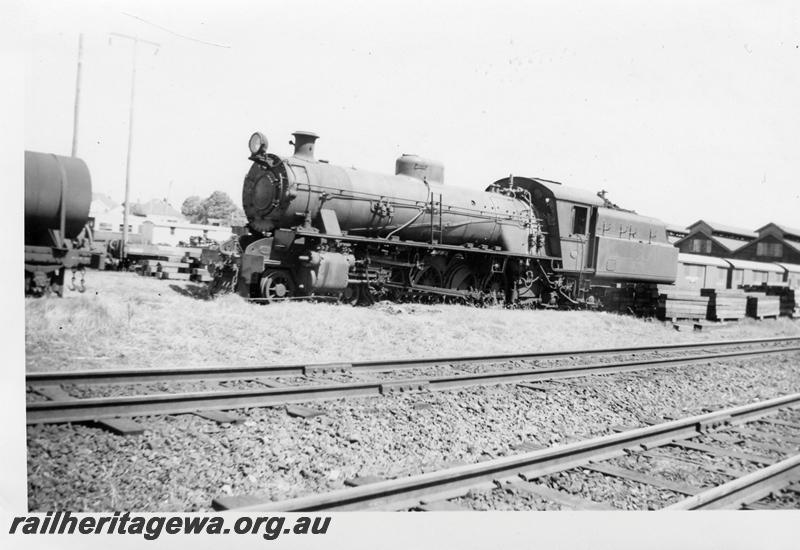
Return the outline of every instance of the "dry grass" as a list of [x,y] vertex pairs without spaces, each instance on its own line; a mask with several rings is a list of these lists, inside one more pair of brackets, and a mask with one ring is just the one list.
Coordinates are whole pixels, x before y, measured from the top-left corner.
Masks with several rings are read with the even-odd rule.
[[286,303],[265,306],[250,304],[235,295],[209,300],[204,287],[190,283],[164,281],[123,273],[91,272],[87,278],[87,294],[68,293],[64,299],[26,299],[26,357],[28,371],[121,367],[144,367],[234,363],[285,363],[472,354],[601,347],[800,334],[800,323],[785,320],[757,322],[749,320],[710,332],[676,332],[670,325],[603,313],[479,309],[453,305],[379,304],[367,309],[324,303]]

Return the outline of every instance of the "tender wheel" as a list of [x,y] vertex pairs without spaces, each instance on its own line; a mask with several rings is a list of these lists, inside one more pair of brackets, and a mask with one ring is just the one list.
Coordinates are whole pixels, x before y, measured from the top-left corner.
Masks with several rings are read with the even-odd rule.
[[260,291],[261,297],[266,299],[270,302],[282,300],[294,296],[295,290],[294,282],[288,272],[277,270],[267,270],[262,275],[260,281]]

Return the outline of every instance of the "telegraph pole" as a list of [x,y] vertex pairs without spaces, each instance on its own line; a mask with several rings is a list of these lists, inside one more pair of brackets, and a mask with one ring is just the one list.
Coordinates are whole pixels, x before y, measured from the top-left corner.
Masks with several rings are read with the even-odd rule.
[[75,97],[74,114],[73,135],[71,155],[73,157],[77,157],[78,130],[79,114],[80,90],[82,67],[83,45],[83,33],[80,33],[79,37],[78,54],[77,67],[76,86]]
[[127,256],[128,230],[130,183],[131,158],[133,131],[135,88],[137,56],[138,44],[141,43],[154,47],[156,54],[161,46],[160,44],[142,39],[138,37],[115,33],[111,33],[111,37],[114,37],[133,41],[131,85],[129,115],[129,131],[126,162],[125,196],[124,200],[123,227],[123,232],[120,255],[121,261],[125,260]]

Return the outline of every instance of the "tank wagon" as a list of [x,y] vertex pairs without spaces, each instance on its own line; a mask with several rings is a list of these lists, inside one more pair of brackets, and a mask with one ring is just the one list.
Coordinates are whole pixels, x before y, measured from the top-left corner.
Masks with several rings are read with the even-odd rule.
[[92,192],[90,173],[84,161],[78,158],[61,156],[53,154],[25,151],[25,295],[40,295],[52,293],[62,296],[66,269],[73,269],[73,283],[76,271],[81,273],[81,283],[78,290],[83,291],[83,272],[90,259],[89,255],[75,248],[72,241],[81,235],[88,220]]
[[244,180],[242,202],[248,220],[247,233],[223,249],[211,288],[229,287],[247,298],[268,301],[314,296],[334,297],[353,303],[370,303],[376,299],[462,300],[473,303],[502,303],[526,306],[598,305],[606,288],[639,282],[672,283],[676,277],[677,250],[668,243],[665,223],[618,208],[603,198],[550,181],[534,178],[509,177],[498,180],[482,191],[445,185],[443,164],[414,155],[403,155],[395,161],[395,174],[382,174],[329,164],[315,158],[316,133],[294,132],[294,155],[284,158],[267,151],[267,139],[256,132],[249,141],[251,167]]

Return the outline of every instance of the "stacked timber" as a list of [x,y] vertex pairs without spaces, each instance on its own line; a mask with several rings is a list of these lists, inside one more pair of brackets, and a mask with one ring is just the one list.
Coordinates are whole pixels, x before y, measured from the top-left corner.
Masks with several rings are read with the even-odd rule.
[[679,289],[671,285],[655,285],[655,291],[657,294],[657,300],[656,315],[658,319],[675,321],[680,319],[699,320],[707,319],[708,311],[709,296],[701,296],[699,290]]
[[794,319],[800,318],[800,304],[796,298],[797,294],[795,289],[787,288],[780,296],[781,300],[780,305],[780,314],[783,316],[787,316]]
[[191,276],[191,265],[186,262],[180,262],[160,260],[142,260],[139,265],[140,271],[143,276],[152,276],[160,279],[179,280],[189,280]]
[[747,316],[757,319],[762,319],[766,317],[773,317],[777,318],[780,314],[781,304],[780,296],[770,295],[763,291],[757,291],[747,292]]
[[740,289],[723,289],[707,288],[701,290],[701,295],[709,297],[708,308],[708,319],[717,321],[730,320],[739,320],[745,317],[747,312],[747,304],[748,298],[744,291]]
[[789,287],[787,283],[771,283],[770,285],[750,286],[744,287],[747,291],[752,293],[759,298],[763,295],[770,298],[778,298],[779,302],[778,310],[780,316],[787,316],[793,318],[800,318],[800,304],[797,302],[795,289]]
[[791,306],[787,302],[785,311],[784,308],[783,302],[781,302],[781,315],[785,315],[794,319],[800,319],[800,304],[795,297],[795,292],[792,288],[792,295]]
[[779,299],[779,314],[782,316],[787,316],[792,318],[796,318],[800,317],[800,306],[796,299],[796,294],[795,290],[786,286],[780,287],[768,287],[767,292],[767,296],[777,296]]

